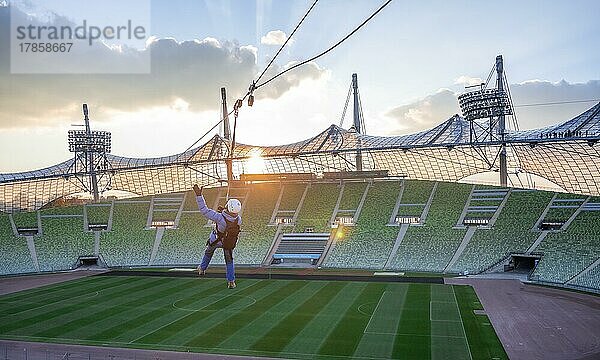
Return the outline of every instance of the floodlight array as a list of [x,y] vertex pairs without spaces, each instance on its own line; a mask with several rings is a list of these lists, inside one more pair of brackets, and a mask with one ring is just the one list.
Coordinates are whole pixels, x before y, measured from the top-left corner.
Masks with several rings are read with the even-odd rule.
[[68,130],[68,143],[70,152],[87,152],[106,153],[110,153],[111,149],[111,133],[104,131],[92,131],[88,134],[85,130]]
[[462,94],[458,98],[460,107],[464,117],[467,121],[504,115],[513,115],[509,97],[506,91],[495,89],[483,89]]

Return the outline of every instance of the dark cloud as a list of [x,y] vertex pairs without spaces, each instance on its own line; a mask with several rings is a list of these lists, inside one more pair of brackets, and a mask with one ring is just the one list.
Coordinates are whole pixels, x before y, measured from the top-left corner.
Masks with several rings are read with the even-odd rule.
[[[570,83],[564,80],[557,83],[546,81],[535,80],[511,85],[510,87],[519,125],[521,129],[529,129],[547,126],[563,122],[572,118],[595,104],[594,102],[540,106],[518,106],[520,105],[585,100],[600,98],[600,80],[592,80],[585,83]],[[389,134],[404,134],[433,127],[455,114],[460,112],[456,93],[448,89],[442,89],[436,93],[410,103],[392,108],[385,115],[395,121]]]
[[[225,86],[230,97],[242,96],[258,72],[257,61],[257,49],[251,46],[242,46],[233,41],[223,41],[209,39],[178,42],[174,39],[155,39],[148,44],[146,50],[138,51],[125,48],[118,50],[109,48],[101,44],[90,48],[86,58],[101,65],[118,67],[121,62],[137,61],[136,56],[142,56],[144,51],[150,51],[151,74],[10,74],[9,33],[8,27],[10,15],[8,8],[0,8],[0,128],[23,127],[43,125],[53,125],[51,121],[67,123],[74,110],[83,102],[88,102],[94,110],[95,120],[104,120],[108,110],[133,111],[153,106],[164,106],[172,104],[178,98],[188,103],[190,111],[217,110],[220,102],[220,88]],[[256,93],[258,97],[277,98],[306,78],[317,78],[325,72],[315,64],[309,64],[279,78]],[[275,65],[265,77],[282,69]],[[68,21],[63,18],[55,17],[53,22]]]

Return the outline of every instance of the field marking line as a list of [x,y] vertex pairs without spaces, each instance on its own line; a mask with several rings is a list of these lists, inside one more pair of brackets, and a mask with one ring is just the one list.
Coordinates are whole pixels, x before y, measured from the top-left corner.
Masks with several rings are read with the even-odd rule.
[[462,330],[463,330],[463,334],[467,345],[467,349],[470,359],[472,360],[472,356],[468,340],[462,319],[462,317],[460,313],[460,309],[458,305],[458,300],[457,300],[454,288],[455,287],[451,285],[452,292],[455,300],[455,305],[457,309],[459,316],[460,321]]
[[[132,349],[147,350],[172,351],[178,351],[180,352],[191,349],[201,350],[197,354],[203,353],[210,354],[224,355],[257,354],[261,355],[270,354],[290,355],[317,356],[321,358],[343,359],[347,359],[348,357],[336,355],[332,355],[312,353],[288,352],[284,353],[235,348],[230,347],[226,348],[216,347],[209,348],[195,347],[189,347],[178,345],[164,345],[153,343],[137,343],[137,345],[148,347],[147,348],[139,347],[135,347]],[[115,341],[103,341],[85,340],[69,338],[44,337],[13,335],[7,335],[5,340],[22,341],[38,342],[42,340],[48,341],[55,340],[63,341],[63,345],[101,346],[106,346],[116,348],[120,345],[129,345],[131,343]],[[351,358],[369,360],[386,360],[389,358],[352,356]]]
[[371,315],[363,333],[364,335],[365,333],[369,327],[374,315],[375,315],[380,304],[387,291],[388,290],[384,290],[384,291],[380,297],[380,298],[372,314]]
[[[29,308],[15,313],[4,315],[7,316],[13,316],[21,314],[29,311],[36,310],[46,307],[51,306],[57,305],[57,304],[61,305],[65,302],[69,300],[74,300],[81,297],[88,295],[90,295],[86,293],[80,295],[64,298],[64,299],[53,302],[38,306]],[[98,296],[100,291],[105,290],[103,289],[95,292],[97,293],[93,296],[90,296],[89,299],[94,298]],[[37,302],[23,302],[26,303],[39,303]],[[68,305],[75,305],[74,303],[70,304],[67,302]],[[121,285],[125,285],[126,284],[121,284]]]
[[[437,303],[452,304],[456,305],[456,303],[455,302],[437,301],[430,301],[429,304],[429,318],[430,322],[436,321],[443,322],[462,322],[462,320],[451,320],[433,319],[432,316],[433,312],[432,305],[434,302]],[[460,317],[460,310],[458,313]]]
[[368,314],[361,310],[363,306],[368,305],[375,303],[376,302],[367,302],[369,303],[364,303],[358,306],[357,311],[362,314],[366,316],[372,316],[373,313],[369,314]]
[[[0,304],[29,304],[34,305],[43,304],[43,300],[38,301],[16,300],[1,300],[0,298]],[[79,295],[66,299],[60,300],[57,302],[49,304],[40,305],[39,307],[31,308],[32,309],[38,308],[40,307],[47,306],[61,302],[71,299],[74,299],[81,296],[88,295],[90,295],[86,293],[84,294]],[[96,291],[88,298],[93,298],[98,296],[100,292],[101,291]],[[17,314],[19,313],[14,313]],[[12,314],[7,314],[10,315]]]
[[[131,344],[142,338],[150,334],[158,331],[168,326],[189,316],[197,312],[191,312],[170,322],[150,331],[145,334],[134,339],[129,342],[129,344]],[[228,298],[236,294],[230,294],[222,298],[212,302],[199,309],[199,311],[223,299],[224,299]],[[263,281],[258,281],[253,284],[247,287],[243,288],[243,290],[245,290],[250,288],[262,282]]]
[[403,336],[407,336],[428,337],[434,337],[449,338],[453,338],[462,339],[465,337],[461,336],[453,336],[447,335],[449,336],[443,335],[431,335],[433,334],[427,335],[419,334],[399,333],[378,332],[367,332],[363,334],[382,335],[392,335],[397,336],[395,335]]

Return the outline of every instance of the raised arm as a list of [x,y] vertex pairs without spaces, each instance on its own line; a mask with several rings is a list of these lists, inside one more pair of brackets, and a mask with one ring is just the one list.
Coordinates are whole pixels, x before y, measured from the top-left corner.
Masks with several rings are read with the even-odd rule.
[[221,216],[218,212],[214,210],[207,207],[205,200],[202,194],[201,196],[196,196],[196,199],[200,213],[205,217],[210,220],[217,221]]
[[216,211],[207,207],[205,200],[202,194],[203,189],[199,187],[196,185],[194,185],[194,191],[196,195],[196,199],[199,211],[205,217],[210,220],[217,221],[220,217],[221,215]]

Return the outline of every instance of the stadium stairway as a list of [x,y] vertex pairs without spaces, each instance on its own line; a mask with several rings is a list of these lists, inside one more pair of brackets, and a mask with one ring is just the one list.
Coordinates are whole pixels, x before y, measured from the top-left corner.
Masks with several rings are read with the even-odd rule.
[[330,233],[287,233],[281,235],[281,240],[277,243],[277,247],[272,257],[272,263],[286,263],[290,262],[295,263],[307,263],[311,265],[316,265],[319,260],[324,254],[330,238]]

